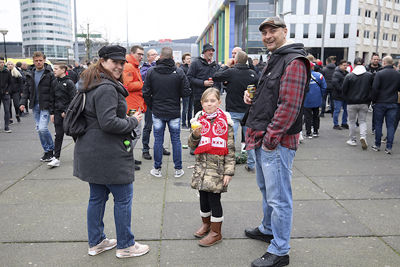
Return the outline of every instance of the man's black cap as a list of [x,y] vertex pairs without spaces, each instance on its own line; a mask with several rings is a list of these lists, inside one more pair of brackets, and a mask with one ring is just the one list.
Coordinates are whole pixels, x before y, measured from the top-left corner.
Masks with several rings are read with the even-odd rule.
[[107,46],[103,46],[98,52],[99,57],[104,58],[109,58],[115,60],[127,61],[126,60],[125,56],[126,54],[126,50],[124,47],[117,45],[111,45]]
[[281,28],[286,28],[286,25],[283,19],[277,16],[273,17],[270,17],[265,19],[259,26],[259,31],[262,31],[263,27],[268,25],[276,28],[283,27]]
[[211,50],[215,51],[215,50],[212,45],[211,43],[208,43],[204,45],[203,47],[202,54],[204,54],[204,52],[208,51],[206,50]]

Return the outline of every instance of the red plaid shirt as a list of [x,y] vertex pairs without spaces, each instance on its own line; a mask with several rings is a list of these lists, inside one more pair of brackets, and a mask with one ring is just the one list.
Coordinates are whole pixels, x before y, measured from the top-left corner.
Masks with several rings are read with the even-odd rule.
[[303,61],[299,59],[294,59],[287,67],[281,78],[280,85],[278,106],[271,121],[268,126],[266,131],[262,131],[248,128],[246,132],[246,150],[254,149],[263,146],[270,150],[274,150],[279,144],[284,147],[295,150],[297,150],[299,134],[290,135],[285,134],[294,123],[300,111],[304,96],[304,91],[307,81],[307,70]]

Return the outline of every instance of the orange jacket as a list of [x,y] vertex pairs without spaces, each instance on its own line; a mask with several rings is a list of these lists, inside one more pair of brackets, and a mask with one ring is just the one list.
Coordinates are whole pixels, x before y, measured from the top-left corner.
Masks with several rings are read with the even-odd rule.
[[143,86],[143,80],[142,80],[139,68],[139,64],[135,58],[131,55],[126,55],[127,63],[124,65],[123,78],[125,88],[128,90],[129,94],[126,98],[128,109],[134,109],[139,110],[139,107],[143,113],[146,111],[146,105],[143,98],[142,88]]

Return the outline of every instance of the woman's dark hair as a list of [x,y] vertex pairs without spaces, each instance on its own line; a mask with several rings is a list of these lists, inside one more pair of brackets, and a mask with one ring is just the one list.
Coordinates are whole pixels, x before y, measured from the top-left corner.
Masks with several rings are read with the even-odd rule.
[[112,80],[116,82],[120,82],[123,83],[122,74],[119,79],[115,79],[110,71],[107,70],[101,65],[102,59],[107,62],[108,58],[102,58],[95,63],[96,64],[91,64],[86,70],[81,73],[80,78],[83,79],[83,86],[84,90],[90,90],[89,85],[95,81],[100,81],[101,77],[101,73],[105,74],[107,76]]

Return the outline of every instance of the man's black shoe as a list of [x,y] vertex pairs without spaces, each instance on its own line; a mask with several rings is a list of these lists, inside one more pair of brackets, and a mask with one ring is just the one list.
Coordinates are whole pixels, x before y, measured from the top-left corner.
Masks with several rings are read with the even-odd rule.
[[152,156],[148,153],[150,152],[143,152],[142,155],[143,158],[147,160],[152,160]]
[[345,129],[349,129],[349,125],[347,124],[341,124],[341,127]]
[[139,165],[143,163],[142,162],[138,160],[135,160],[135,165]]
[[261,232],[260,231],[258,227],[250,229],[245,229],[245,235],[250,238],[259,240],[264,241],[268,243],[274,238],[273,235],[264,234]]
[[135,171],[139,171],[140,169],[140,167],[136,165],[135,166]]
[[289,265],[289,255],[280,256],[272,254],[268,252],[266,252],[263,256],[253,261],[251,265],[253,267],[280,267]]
[[171,153],[164,148],[163,149],[163,155],[169,156]]

